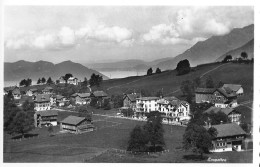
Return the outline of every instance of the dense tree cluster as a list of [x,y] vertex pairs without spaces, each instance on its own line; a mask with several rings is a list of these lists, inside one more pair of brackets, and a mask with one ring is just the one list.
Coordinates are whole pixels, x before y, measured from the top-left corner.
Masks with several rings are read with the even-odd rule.
[[43,84],[47,81],[46,80],[43,76],[42,78],[39,78],[37,82],[37,84]]
[[81,117],[85,117],[89,123],[90,122],[92,121],[92,112],[88,109],[86,105],[82,105],[84,106],[80,106],[76,108],[76,111],[79,112],[79,116]]
[[189,61],[186,59],[181,61],[177,64],[176,71],[177,69],[177,75],[183,75],[189,73],[191,69]]
[[156,69],[156,74],[157,74],[161,73],[161,69],[159,68]]
[[130,138],[128,142],[128,147],[127,149],[131,151],[152,151],[156,152],[157,151],[161,151],[165,145],[164,137],[163,136],[164,130],[162,125],[162,121],[161,114],[158,112],[150,112],[147,116],[147,120],[146,124],[142,127],[138,125],[136,126],[130,134]]
[[224,63],[228,62],[232,60],[232,56],[230,55],[226,55],[224,59],[221,61]]
[[91,76],[91,77],[89,81],[90,86],[93,87],[91,86],[95,86],[99,87],[103,80],[103,77],[99,75],[97,75],[93,73]]
[[123,107],[123,95],[112,95],[111,98],[112,103],[113,101],[114,108],[118,108]]
[[32,80],[28,78],[29,79],[24,79],[20,81],[19,85],[22,86],[28,87],[29,86],[32,84]]
[[121,110],[121,114],[122,113],[124,117],[132,117],[134,115],[134,111],[130,108],[126,109]]
[[50,76],[47,81],[47,84],[53,84],[54,83],[51,78]]
[[152,67],[151,69],[150,67],[147,71],[147,75],[152,75],[153,73]]

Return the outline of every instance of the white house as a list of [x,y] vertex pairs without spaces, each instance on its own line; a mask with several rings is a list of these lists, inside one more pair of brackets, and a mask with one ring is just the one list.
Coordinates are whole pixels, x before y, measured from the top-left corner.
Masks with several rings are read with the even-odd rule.
[[158,111],[165,114],[164,115],[163,121],[166,122],[179,122],[183,120],[189,120],[190,118],[190,105],[188,102],[179,100],[175,97],[164,97],[157,102],[158,106]]
[[157,101],[161,98],[158,97],[139,97],[141,98],[136,98],[136,111],[142,112],[146,112],[157,111],[158,109]]
[[67,81],[68,84],[78,85],[78,79],[74,77],[70,77]]
[[36,95],[34,102],[35,104],[35,108],[33,108],[37,111],[50,110],[51,103],[50,100],[50,95],[48,94],[38,94],[40,95]]

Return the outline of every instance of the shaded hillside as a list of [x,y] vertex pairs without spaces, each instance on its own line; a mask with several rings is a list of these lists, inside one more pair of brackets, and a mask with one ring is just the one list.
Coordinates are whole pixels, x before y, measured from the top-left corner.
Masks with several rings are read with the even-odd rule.
[[155,93],[163,89],[164,95],[181,95],[181,92],[177,92],[173,94],[169,93],[179,89],[182,81],[188,80],[192,80],[213,69],[215,70],[211,71],[201,78],[204,80],[209,74],[213,79],[216,84],[220,81],[227,83],[241,84],[244,88],[246,95],[242,98],[248,99],[252,99],[253,95],[253,64],[237,64],[229,63],[222,66],[216,69],[215,69],[215,68],[223,64],[216,63],[214,64],[205,65],[193,68],[196,70],[188,74],[180,76],[176,76],[176,70],[166,71],[160,74],[155,74],[151,76],[127,77],[129,78],[116,79],[104,81],[101,87],[110,94],[118,94],[127,93],[135,91],[136,92],[140,92],[140,89],[145,89],[151,92],[151,93]]
[[22,79],[26,78],[30,78],[34,81],[37,81],[39,77],[46,77],[44,78],[50,77],[55,81],[61,76],[67,74],[65,73],[70,73],[72,74],[80,80],[83,80],[84,77],[90,78],[90,77],[93,73],[102,75],[104,80],[105,79],[109,79],[106,76],[94,70],[88,68],[78,63],[74,63],[70,61],[66,61],[58,64],[54,64],[50,62],[44,61],[33,62],[29,62],[21,60],[13,63],[4,63],[4,81],[19,81]]
[[228,34],[221,36],[214,36],[204,41],[196,43],[196,44],[189,49],[187,50],[183,53],[169,60],[158,63],[157,66],[163,69],[175,69],[177,64],[180,60],[187,59],[188,59],[191,65],[191,66],[195,66],[199,64],[210,63],[208,62],[213,62],[222,55],[229,51],[237,48],[243,45],[248,42],[254,38],[254,25],[250,25],[243,28],[238,28],[234,29]]
[[247,43],[240,47],[230,51],[226,53],[217,59],[216,61],[222,61],[226,56],[227,55],[231,55],[233,59],[241,57],[241,53],[244,52],[246,52],[248,55],[248,59],[250,59],[254,57],[254,39],[251,40]]

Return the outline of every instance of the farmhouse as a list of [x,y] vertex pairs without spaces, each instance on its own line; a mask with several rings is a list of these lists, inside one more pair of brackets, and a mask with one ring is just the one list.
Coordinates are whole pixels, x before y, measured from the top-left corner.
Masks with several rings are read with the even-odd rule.
[[235,93],[231,92],[226,92],[226,90],[222,88],[197,88],[195,91],[195,95],[196,103],[201,103],[206,102],[215,104],[216,107],[224,108],[231,107],[236,107],[237,105],[237,96]]
[[62,76],[58,79],[59,83],[64,84],[66,83],[66,79],[65,81],[64,76]]
[[49,87],[45,87],[42,91],[43,94],[52,94],[53,90],[53,88],[48,86]]
[[140,96],[140,94],[138,93],[133,93],[131,94],[125,94],[123,98],[123,107],[128,108],[130,108],[134,110],[136,109],[136,98],[139,98]]
[[205,111],[204,112],[204,113],[208,113],[208,114],[212,112],[216,113],[221,112],[222,112],[227,115],[230,122],[233,123],[237,123],[239,125],[241,122],[241,113],[240,113],[237,111],[231,108],[220,108],[212,106],[213,107],[211,107]]
[[172,122],[176,121],[179,122],[183,120],[189,120],[190,118],[190,105],[188,102],[179,100],[175,97],[165,97],[157,101],[158,107],[158,111],[164,114],[163,117],[164,117],[163,120],[165,122]]
[[31,88],[33,89],[28,89],[26,92],[27,97],[28,96],[31,96],[36,95],[36,94],[38,90],[35,88]]
[[75,104],[77,104],[81,105],[86,104],[90,102],[90,95],[92,94],[88,93],[76,93],[72,95],[71,94],[71,98],[75,101]]
[[55,110],[49,110],[45,111],[36,111],[34,115],[34,121],[35,127],[40,127],[45,125],[49,125],[51,124],[53,126],[57,126],[57,120],[58,112]]
[[67,81],[68,84],[78,85],[78,79],[74,77],[70,77]]
[[[244,141],[246,137],[246,132],[238,125],[234,123],[230,123],[228,124],[213,125],[212,127],[213,127],[216,129],[218,133],[216,138],[212,140],[213,148],[211,151],[214,152],[234,151],[241,151],[242,144]],[[211,126],[209,126],[207,126],[206,129],[210,128]]]
[[60,122],[60,127],[61,131],[67,131],[73,133],[77,133],[75,134],[91,131],[95,130],[94,129],[94,127],[92,123],[88,121],[87,120],[85,117],[69,116]]
[[227,91],[235,92],[238,96],[242,96],[244,93],[244,91],[241,85],[233,84],[224,84],[222,88],[223,88]]
[[56,102],[57,106],[64,106],[66,102],[70,101],[68,100],[63,96],[61,95],[56,95]]
[[34,101],[35,105],[35,110],[37,111],[50,110],[51,103],[50,100],[50,95],[48,94],[39,94],[38,96],[37,94]]
[[95,92],[91,93],[90,97],[95,98],[97,98],[97,103],[100,107],[104,102],[104,98],[105,99],[109,98],[107,94],[108,93],[106,93],[103,91],[93,91]]

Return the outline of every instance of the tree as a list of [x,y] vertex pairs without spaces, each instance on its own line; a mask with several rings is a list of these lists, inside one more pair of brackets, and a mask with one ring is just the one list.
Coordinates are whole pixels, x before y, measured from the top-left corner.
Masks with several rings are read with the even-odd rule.
[[107,97],[105,100],[104,98],[104,102],[103,106],[104,110],[110,110],[111,108],[110,101]]
[[23,111],[21,111],[17,113],[14,118],[11,124],[10,123],[9,133],[12,134],[17,133],[22,134],[22,138],[23,137],[25,136],[23,135],[33,129],[33,118],[27,113]]
[[214,125],[220,124],[223,123],[227,123],[228,121],[228,117],[225,113],[221,112],[218,112],[216,113],[212,111],[212,112],[209,113],[205,113],[205,117],[203,118],[208,118],[211,124]]
[[146,133],[145,135],[144,131],[140,125],[136,125],[135,127],[130,134],[130,138],[128,142],[128,145],[127,150],[130,151],[146,151],[146,142],[147,144]]
[[183,94],[184,95],[193,94],[194,90],[194,86],[192,82],[189,80],[185,80],[187,81],[183,81],[181,84],[181,87],[180,88]]
[[152,75],[153,73],[152,67],[151,69],[150,67],[147,71],[147,75]]
[[186,99],[187,102],[191,104],[192,102],[192,100],[193,96],[191,92],[188,92]]
[[54,130],[52,125],[51,124],[48,128],[49,136],[51,136]]
[[41,84],[41,79],[39,78],[37,82],[37,84]]
[[86,106],[81,106],[79,107],[75,110],[79,112],[79,116],[81,117],[85,117],[89,123],[90,122],[92,121],[92,113],[88,110]]
[[220,88],[225,84],[221,81],[220,80],[217,86],[217,88]]
[[201,81],[200,77],[196,77],[193,81],[194,88],[202,87],[201,86]]
[[56,84],[59,84],[60,82],[60,80],[56,80]]
[[25,86],[25,84],[26,80],[24,79],[20,81],[19,85],[21,86]]
[[180,61],[177,65],[176,69],[177,71],[177,75],[183,75],[189,73],[190,71],[191,70],[189,61],[187,59]]
[[162,124],[162,118],[160,113],[156,111],[152,111],[154,112],[150,112],[147,116],[147,121],[143,128],[145,131],[147,138],[147,142],[150,143],[152,150],[156,152],[157,149],[156,149],[158,146],[161,151],[164,145],[165,145],[164,136],[163,137],[164,130]]
[[226,55],[226,56],[223,60],[222,62],[225,63],[231,60],[232,60],[232,56],[230,55]]
[[68,79],[71,77],[73,77],[73,75],[69,73],[67,73],[66,75],[65,73],[64,79],[66,82],[67,84]]
[[245,52],[241,52],[241,58],[245,60],[246,59],[248,58],[248,54]]
[[153,94],[149,91],[151,90],[145,89],[141,89],[141,91],[140,92],[142,96],[147,97],[152,95]]
[[21,80],[19,84],[20,86],[24,86],[27,87],[31,85],[32,81],[32,80],[28,78],[27,80],[25,79]]
[[84,77],[84,81],[82,82],[82,86],[85,87],[89,86],[88,85],[88,81],[86,77]]
[[112,103],[113,101],[114,107],[115,108],[119,108],[123,106],[123,95],[112,95],[111,98]]
[[214,88],[214,84],[213,80],[211,76],[208,76],[206,79],[206,88]]
[[91,76],[91,79],[90,77],[89,83],[91,87],[97,85],[95,86],[99,87],[103,80],[103,77],[99,75],[97,75],[93,73]]
[[43,83],[43,85],[46,81],[47,80],[43,77],[42,76],[41,83]]
[[50,76],[47,81],[47,84],[52,84],[53,82]]
[[91,97],[90,106],[95,107],[97,107],[98,99],[94,97],[92,99]]
[[34,102],[29,102],[29,100],[26,100],[22,105],[23,111],[29,111],[33,112],[34,110]]
[[134,111],[130,108],[126,109],[124,109],[120,112],[125,116],[123,117],[132,117],[134,115]]
[[161,69],[159,68],[157,68],[156,71],[157,75],[159,73],[161,73]]
[[212,127],[209,132],[202,126],[195,124],[188,124],[188,127],[187,127],[183,136],[183,148],[186,150],[191,150],[196,153],[199,153],[202,159],[203,156],[203,153],[208,153],[209,151],[212,147],[212,139],[216,137],[217,132]]

